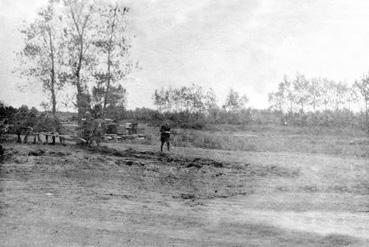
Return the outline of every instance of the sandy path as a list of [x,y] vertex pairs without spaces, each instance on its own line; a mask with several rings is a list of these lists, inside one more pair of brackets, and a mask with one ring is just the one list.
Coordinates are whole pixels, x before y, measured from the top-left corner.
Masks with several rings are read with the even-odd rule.
[[224,221],[243,223],[264,224],[269,225],[288,230],[316,233],[321,235],[338,234],[347,235],[355,237],[369,239],[369,214],[366,212],[329,211],[325,210],[321,211],[303,211],[277,210],[250,208],[249,198],[245,197],[238,197],[225,200],[223,199],[216,199],[211,201],[204,210],[215,222]]

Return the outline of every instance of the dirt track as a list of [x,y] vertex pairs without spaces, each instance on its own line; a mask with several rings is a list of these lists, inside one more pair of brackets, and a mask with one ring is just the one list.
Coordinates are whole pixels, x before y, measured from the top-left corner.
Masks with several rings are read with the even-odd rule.
[[367,165],[365,160],[324,156],[218,151],[195,149],[177,149],[172,155],[162,155],[145,146],[125,146],[103,149],[97,153],[72,146],[57,147],[30,145],[12,145],[8,147],[6,161],[1,165],[0,186],[0,246],[368,246],[369,231]]

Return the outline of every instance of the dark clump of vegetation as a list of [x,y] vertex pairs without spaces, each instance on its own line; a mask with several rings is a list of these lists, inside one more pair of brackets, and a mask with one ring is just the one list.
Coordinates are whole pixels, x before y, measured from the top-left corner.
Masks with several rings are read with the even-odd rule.
[[11,106],[8,106],[3,103],[0,102],[0,118],[1,120],[5,120],[10,121],[8,120],[13,119],[14,116],[17,111],[17,109]]
[[[4,103],[0,103],[0,116],[1,132],[0,134],[4,134],[6,132],[19,135],[24,134],[27,128],[32,128],[36,132],[41,132],[56,131],[59,133],[65,132],[65,129],[62,124],[61,119],[51,113],[53,112],[39,112],[35,107],[29,108],[25,104],[18,108],[13,108],[15,107],[5,105]],[[65,115],[67,114],[59,114],[66,120]]]

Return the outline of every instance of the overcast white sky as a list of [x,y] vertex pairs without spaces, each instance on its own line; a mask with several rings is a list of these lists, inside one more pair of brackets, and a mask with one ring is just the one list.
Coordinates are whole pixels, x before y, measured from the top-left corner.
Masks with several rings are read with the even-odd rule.
[[[180,86],[195,83],[214,89],[221,103],[224,99],[226,93],[231,87],[250,98],[250,105],[259,108],[267,107],[267,94],[274,90],[285,74],[293,76],[297,72],[304,73],[307,77],[322,76],[350,83],[369,71],[369,1],[364,0],[192,0],[131,0],[131,28],[135,35],[133,56],[139,60],[142,70],[133,74],[134,79],[123,84],[129,91],[128,103],[130,108],[145,106],[152,106],[152,96],[154,89],[164,86]],[[30,21],[38,8],[44,4],[47,0],[0,0],[0,99],[9,104],[18,106],[22,104],[38,106],[44,97],[37,89],[27,92],[20,92],[17,88],[18,78],[11,74],[14,61],[13,53],[22,47],[22,39],[17,30],[23,20]]]

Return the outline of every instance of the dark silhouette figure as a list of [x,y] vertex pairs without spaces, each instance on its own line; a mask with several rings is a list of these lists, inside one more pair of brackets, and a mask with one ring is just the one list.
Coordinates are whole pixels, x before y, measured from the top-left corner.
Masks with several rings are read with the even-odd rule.
[[160,137],[161,141],[161,152],[163,152],[163,147],[166,142],[167,146],[167,150],[170,151],[170,135],[171,131],[170,133],[170,128],[168,124],[167,123],[163,125],[160,130],[161,138]]

